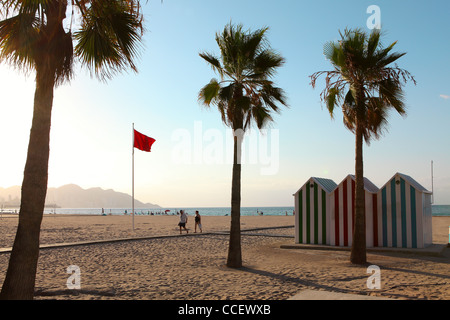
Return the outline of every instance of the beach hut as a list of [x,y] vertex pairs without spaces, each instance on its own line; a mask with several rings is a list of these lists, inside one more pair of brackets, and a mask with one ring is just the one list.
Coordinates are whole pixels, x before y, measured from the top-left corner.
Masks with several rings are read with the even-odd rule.
[[321,244],[325,245],[330,243],[330,235],[329,231],[330,225],[330,195],[337,186],[333,180],[322,178],[312,177],[294,194],[295,204],[295,240],[297,244]]
[[411,177],[397,172],[380,190],[378,194],[378,213],[377,222],[380,227],[378,233],[378,246],[385,247],[414,248],[424,248],[432,244],[432,220],[431,199],[432,193],[426,189]]
[[[335,189],[330,195],[330,241],[330,245],[344,247],[351,246],[353,238],[355,214],[355,191],[356,181],[354,175],[348,175]],[[373,223],[374,219],[377,223],[377,196],[379,188],[368,179],[364,178],[366,226],[366,246],[370,247],[374,246],[374,235],[378,234],[378,225]]]
[[[431,199],[433,194],[408,175],[397,173],[380,189],[368,179],[364,177],[366,229],[366,247],[424,248],[432,244],[432,220]],[[355,188],[356,184],[354,175],[348,175],[338,186],[333,180],[313,177],[309,179],[294,195],[295,203],[295,243],[300,244],[316,244],[346,247],[351,247],[353,239],[355,214]]]

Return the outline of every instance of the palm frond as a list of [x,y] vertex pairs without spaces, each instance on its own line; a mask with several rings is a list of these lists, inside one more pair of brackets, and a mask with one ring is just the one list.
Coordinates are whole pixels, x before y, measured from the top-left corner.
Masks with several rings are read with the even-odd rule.
[[273,86],[271,82],[267,82],[261,89],[259,93],[261,97],[265,104],[271,108],[275,112],[279,113],[280,109],[278,105],[282,105],[286,107],[288,107],[286,96],[286,95],[283,89],[276,87]]
[[48,52],[53,52],[53,62],[56,66],[55,75],[55,85],[59,85],[67,81],[70,81],[73,75],[73,69],[74,55],[73,42],[71,33],[65,33],[62,29],[59,32],[62,34],[58,37],[57,41],[51,42],[48,47]]
[[379,46],[381,34],[380,30],[374,29],[370,35],[370,36],[367,43],[367,57],[372,57],[376,51],[376,50]]
[[248,128],[252,122],[254,122],[258,129],[260,129],[264,128],[274,120],[269,110],[262,105],[257,105],[252,108],[251,112],[248,116],[248,119],[253,120],[251,121],[247,121],[247,125],[246,128]]
[[389,106],[393,108],[402,116],[406,114],[404,99],[405,97],[401,87],[398,82],[391,78],[387,78],[389,79],[384,80],[379,83],[379,96],[381,100],[384,104]]
[[387,122],[387,110],[393,109],[402,115],[406,115],[402,87],[408,80],[416,83],[414,78],[408,71],[395,67],[388,66],[406,54],[404,53],[391,53],[396,41],[384,49],[381,43],[381,33],[375,29],[369,36],[363,31],[359,29],[345,29],[344,32],[340,32],[341,40],[337,42],[327,42],[324,47],[324,55],[333,64],[334,70],[317,72],[311,75],[311,84],[314,88],[319,77],[325,76],[325,88],[321,94],[321,98],[333,118],[335,106],[341,104],[343,115],[344,124],[350,131],[355,132],[356,124],[362,128],[364,139],[368,144],[372,138],[378,138],[386,128]]
[[137,73],[137,68],[134,62],[139,52],[142,35],[142,18],[129,3],[129,1],[107,1],[91,2],[91,6],[82,6],[86,3],[80,0],[78,4],[84,12],[83,19],[83,23],[80,30],[74,33],[74,38],[77,42],[75,49],[75,54],[88,69],[99,78],[103,80],[111,77],[115,74],[130,68]]
[[215,79],[212,79],[211,82],[202,88],[199,94],[198,100],[204,105],[209,107],[212,104],[217,100],[219,93],[221,89],[219,82]]
[[200,53],[199,55],[206,61],[208,62],[212,69],[220,75],[223,80],[224,77],[224,71],[221,64],[220,60],[212,54],[208,53]]
[[48,6],[50,0],[3,0],[0,10],[6,17],[15,14],[24,13],[33,14],[37,12],[41,8]]
[[[25,69],[33,69],[38,61],[52,64],[55,71],[55,77],[56,85],[71,78],[73,69],[74,55],[94,74],[103,80],[109,78],[116,73],[129,68],[137,73],[137,68],[135,62],[139,55],[142,41],[143,26],[139,0],[17,0],[4,0],[2,4],[2,13],[7,17],[0,22],[0,58]],[[72,33],[72,25],[69,31],[65,32],[63,22],[68,4],[72,6],[72,11],[77,8],[82,27]]]
[[259,55],[268,45],[265,36],[266,32],[270,29],[267,27],[256,30],[256,31],[252,32],[250,31],[244,35],[242,45],[240,49],[242,55],[248,59],[248,62],[253,63],[257,55]]
[[387,116],[388,110],[385,106],[383,100],[378,97],[370,97],[367,104],[368,106],[366,118],[367,118],[366,127],[365,141],[369,144],[372,138],[379,139],[384,133],[387,129],[388,123]]
[[382,58],[384,59],[378,59],[378,68],[382,68],[387,66],[398,60],[400,58],[407,54],[405,53],[392,53],[394,54],[387,55]]
[[277,69],[283,65],[285,61],[283,57],[271,49],[266,38],[267,28],[262,28],[255,31],[244,31],[243,26],[229,23],[221,33],[216,33],[216,39],[220,52],[220,58],[210,53],[201,53],[200,56],[211,66],[213,70],[221,76],[222,82],[211,82],[200,90],[199,97],[200,102],[208,105],[212,103],[216,104],[222,117],[223,122],[234,129],[247,129],[254,124],[260,129],[272,120],[271,112],[280,112],[280,105],[287,106],[285,92],[280,88],[275,87],[270,79],[275,75]]
[[341,91],[336,87],[332,87],[329,91],[327,95],[326,94],[325,103],[326,107],[332,119],[334,118],[334,112],[335,108],[337,105],[339,100],[341,100]]
[[273,77],[278,68],[282,67],[285,63],[285,59],[281,56],[271,50],[264,50],[254,58],[254,65],[252,69],[253,74],[250,74],[249,77],[254,78],[261,79],[265,79]]
[[32,68],[35,61],[40,38],[38,26],[39,26],[39,22],[34,14],[24,13],[19,13],[16,16],[0,21],[0,60],[4,60],[13,65],[28,70]]

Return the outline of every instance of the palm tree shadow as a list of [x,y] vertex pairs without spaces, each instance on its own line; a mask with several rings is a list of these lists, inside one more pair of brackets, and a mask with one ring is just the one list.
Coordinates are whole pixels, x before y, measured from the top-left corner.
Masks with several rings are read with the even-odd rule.
[[363,294],[367,294],[362,291],[342,288],[337,288],[333,286],[326,285],[318,283],[317,281],[302,279],[286,275],[274,273],[268,271],[255,269],[250,267],[242,267],[238,270],[245,272],[277,280],[283,283],[291,283],[311,288],[328,291],[331,292],[342,293]]
[[52,290],[36,289],[34,295],[38,297],[45,297],[68,296],[91,295],[103,297],[112,297],[116,296],[115,290],[112,289],[108,290],[84,289],[72,290],[68,289],[60,290]]
[[417,254],[411,253],[406,253],[384,252],[377,252],[374,254],[390,257],[402,257],[431,262],[437,262],[446,264],[450,264],[450,247],[447,247],[442,250],[438,255]]
[[395,267],[381,266],[379,267],[383,270],[388,270],[413,274],[421,275],[426,276],[439,278],[446,279],[450,279],[450,275],[441,274],[433,273],[425,271],[417,270],[413,270]]

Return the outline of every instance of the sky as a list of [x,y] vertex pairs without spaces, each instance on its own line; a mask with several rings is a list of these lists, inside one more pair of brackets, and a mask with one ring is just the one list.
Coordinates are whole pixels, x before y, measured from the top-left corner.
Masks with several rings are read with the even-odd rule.
[[[274,83],[286,91],[289,107],[274,116],[274,122],[265,132],[252,131],[244,141],[242,176],[242,206],[294,206],[293,195],[310,177],[330,178],[339,183],[349,174],[354,174],[355,144],[354,135],[343,126],[340,108],[332,120],[319,99],[325,84],[325,78],[320,78],[315,89],[311,88],[309,76],[318,71],[332,69],[323,54],[324,43],[339,40],[339,31],[347,28],[361,28],[368,31],[374,12],[366,10],[374,4],[380,9],[384,46],[396,41],[395,51],[408,53],[397,62],[415,77],[417,85],[409,83],[404,87],[407,117],[391,113],[387,132],[379,139],[364,147],[364,168],[366,177],[381,188],[397,171],[409,175],[428,189],[432,189],[431,162],[434,163],[434,204],[450,204],[450,54],[450,2],[446,0],[418,1],[404,0],[284,1],[252,0],[239,1],[195,0],[150,0],[143,3],[145,29],[143,47],[137,62],[139,73],[125,72],[106,82],[99,81],[78,63],[74,80],[56,88],[53,105],[48,187],[57,187],[74,183],[84,188],[99,187],[132,194],[132,128],[157,140],[150,153],[135,150],[135,199],[168,207],[230,207],[232,166],[229,129],[223,125],[218,110],[202,108],[197,99],[199,90],[216,76],[206,62],[199,57],[200,52],[219,53],[214,37],[231,21],[252,30],[269,27],[267,37],[272,47],[287,60],[274,77]],[[0,68],[0,187],[21,186],[31,124],[35,84],[33,72],[25,74],[3,63]]]

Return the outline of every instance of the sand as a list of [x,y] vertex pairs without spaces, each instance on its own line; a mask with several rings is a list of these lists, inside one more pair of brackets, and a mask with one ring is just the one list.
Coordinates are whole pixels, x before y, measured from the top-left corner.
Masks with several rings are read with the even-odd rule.
[[[179,236],[178,216],[135,216],[135,232],[133,232],[131,216],[77,216],[49,215],[44,217],[41,235],[41,244],[46,244],[115,239],[133,237],[160,237],[152,239],[46,249],[41,250],[36,281],[36,299],[54,299],[165,300],[286,300],[303,290],[314,290],[376,296],[397,299],[417,299],[446,300],[450,298],[450,249],[445,249],[442,256],[430,256],[419,254],[393,253],[368,253],[368,262],[381,268],[381,289],[367,289],[367,266],[357,266],[349,264],[349,251],[292,250],[280,249],[281,244],[294,244],[294,216],[264,216],[242,217],[242,229],[273,227],[267,230],[242,232],[242,244],[244,267],[236,270],[225,267],[228,245],[229,217],[203,217],[203,233],[194,233],[194,223],[192,215],[188,224],[190,234]],[[12,247],[18,217],[3,216],[0,220],[0,248]],[[433,243],[447,244],[450,217],[433,217]],[[67,290],[68,266],[77,265],[80,271],[81,290]],[[0,257],[0,284],[3,282],[10,253],[2,253]]]

